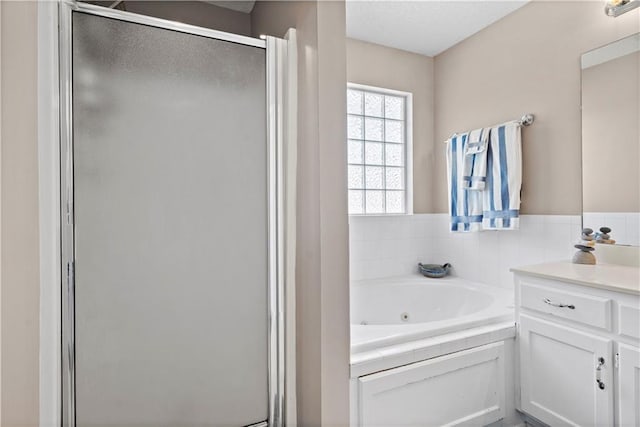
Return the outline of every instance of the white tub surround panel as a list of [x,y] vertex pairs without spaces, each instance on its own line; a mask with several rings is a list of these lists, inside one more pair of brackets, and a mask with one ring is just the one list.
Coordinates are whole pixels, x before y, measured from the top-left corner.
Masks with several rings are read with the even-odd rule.
[[510,290],[453,277],[430,279],[417,275],[357,282],[352,283],[351,331],[352,349],[351,360],[352,426],[437,425],[487,425],[504,420],[504,425],[516,425],[520,420],[515,410],[514,367],[514,339],[516,331],[513,316],[513,294]]
[[475,347],[506,340],[513,339],[517,332],[513,320],[501,322],[427,338],[370,350],[365,350],[351,353],[351,378],[356,378],[365,375],[420,361],[429,359]]
[[[504,366],[505,362],[504,343],[500,342],[455,353],[362,377],[357,380],[360,406],[359,417],[360,425],[365,426],[382,425],[386,426],[403,425],[485,425],[501,420],[505,414]],[[465,388],[465,398],[460,398],[460,388]]]
[[582,221],[580,216],[558,215],[521,215],[519,230],[497,231],[486,231],[475,233],[450,233],[448,214],[419,214],[419,215],[379,217],[350,216],[351,280],[371,279],[417,273],[417,262],[442,264],[449,261],[453,266],[452,275],[478,282],[512,288],[513,278],[510,268],[519,265],[569,259],[576,250],[572,247],[579,239]]
[[519,408],[524,412],[550,425],[619,425],[640,426],[640,302],[640,268],[615,265],[576,265],[566,262],[515,268],[516,298],[516,313],[519,352],[517,386],[520,390]]
[[[351,426],[410,425],[468,425],[468,420],[474,420],[474,425],[487,425],[502,419],[504,425],[516,425],[521,421],[515,409],[514,368],[514,347],[515,327],[512,321],[498,324],[490,325],[352,355],[351,380]],[[487,354],[486,349],[495,349],[497,353]],[[378,392],[371,388],[372,384],[379,385]],[[468,357],[493,354],[491,357]],[[389,392],[388,400],[381,396]],[[436,419],[428,418],[432,416],[441,417]],[[432,396],[436,391],[438,398]],[[429,385],[430,391],[424,390]]]

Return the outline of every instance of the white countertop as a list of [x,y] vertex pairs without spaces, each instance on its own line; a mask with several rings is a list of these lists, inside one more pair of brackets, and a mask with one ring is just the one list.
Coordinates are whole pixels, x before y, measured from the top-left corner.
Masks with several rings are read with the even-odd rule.
[[640,268],[611,264],[602,264],[590,265],[574,264],[569,261],[562,261],[512,268],[511,271],[515,273],[525,274],[538,277],[563,281],[591,287],[637,295],[640,295]]

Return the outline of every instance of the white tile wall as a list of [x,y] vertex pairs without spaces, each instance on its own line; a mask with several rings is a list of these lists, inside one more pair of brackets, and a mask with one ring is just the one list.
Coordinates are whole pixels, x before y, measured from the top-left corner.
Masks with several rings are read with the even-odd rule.
[[369,279],[417,273],[417,262],[442,264],[449,261],[453,266],[452,274],[475,281],[507,287],[512,286],[512,275],[509,271],[509,267],[571,258],[576,250],[572,247],[579,239],[581,224],[581,216],[521,215],[519,231],[489,231],[477,233],[450,233],[447,214],[420,214],[408,216],[350,217],[350,262],[351,280]]
[[611,238],[615,240],[617,244],[640,246],[640,213],[634,212],[584,212],[585,227],[591,228],[595,231],[598,231],[600,227],[606,226],[612,229]]
[[428,215],[410,215],[406,216],[380,216],[374,217],[358,216],[350,217],[350,257],[351,279],[356,280],[409,274],[415,271],[418,262],[429,258],[431,249],[430,236],[430,219]]

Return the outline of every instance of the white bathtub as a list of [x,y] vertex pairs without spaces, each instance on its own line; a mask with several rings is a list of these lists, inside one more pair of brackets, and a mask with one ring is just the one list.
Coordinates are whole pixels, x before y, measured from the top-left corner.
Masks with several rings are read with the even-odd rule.
[[351,350],[352,354],[397,344],[446,334],[462,330],[513,319],[513,292],[507,289],[481,284],[450,276],[440,279],[431,279],[416,275],[406,277],[381,279],[353,282],[351,286]]

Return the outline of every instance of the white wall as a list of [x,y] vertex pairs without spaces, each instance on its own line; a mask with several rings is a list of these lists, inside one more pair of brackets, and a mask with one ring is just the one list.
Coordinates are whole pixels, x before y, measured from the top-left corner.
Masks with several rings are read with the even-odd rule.
[[411,274],[418,274],[417,262],[443,264],[447,261],[453,265],[452,274],[470,280],[510,288],[513,282],[509,267],[569,259],[577,250],[572,246],[580,239],[581,217],[577,215],[524,215],[520,217],[520,229],[509,231],[488,231],[476,233],[449,233],[447,214],[424,214],[401,216],[350,216],[350,237],[351,281]]

